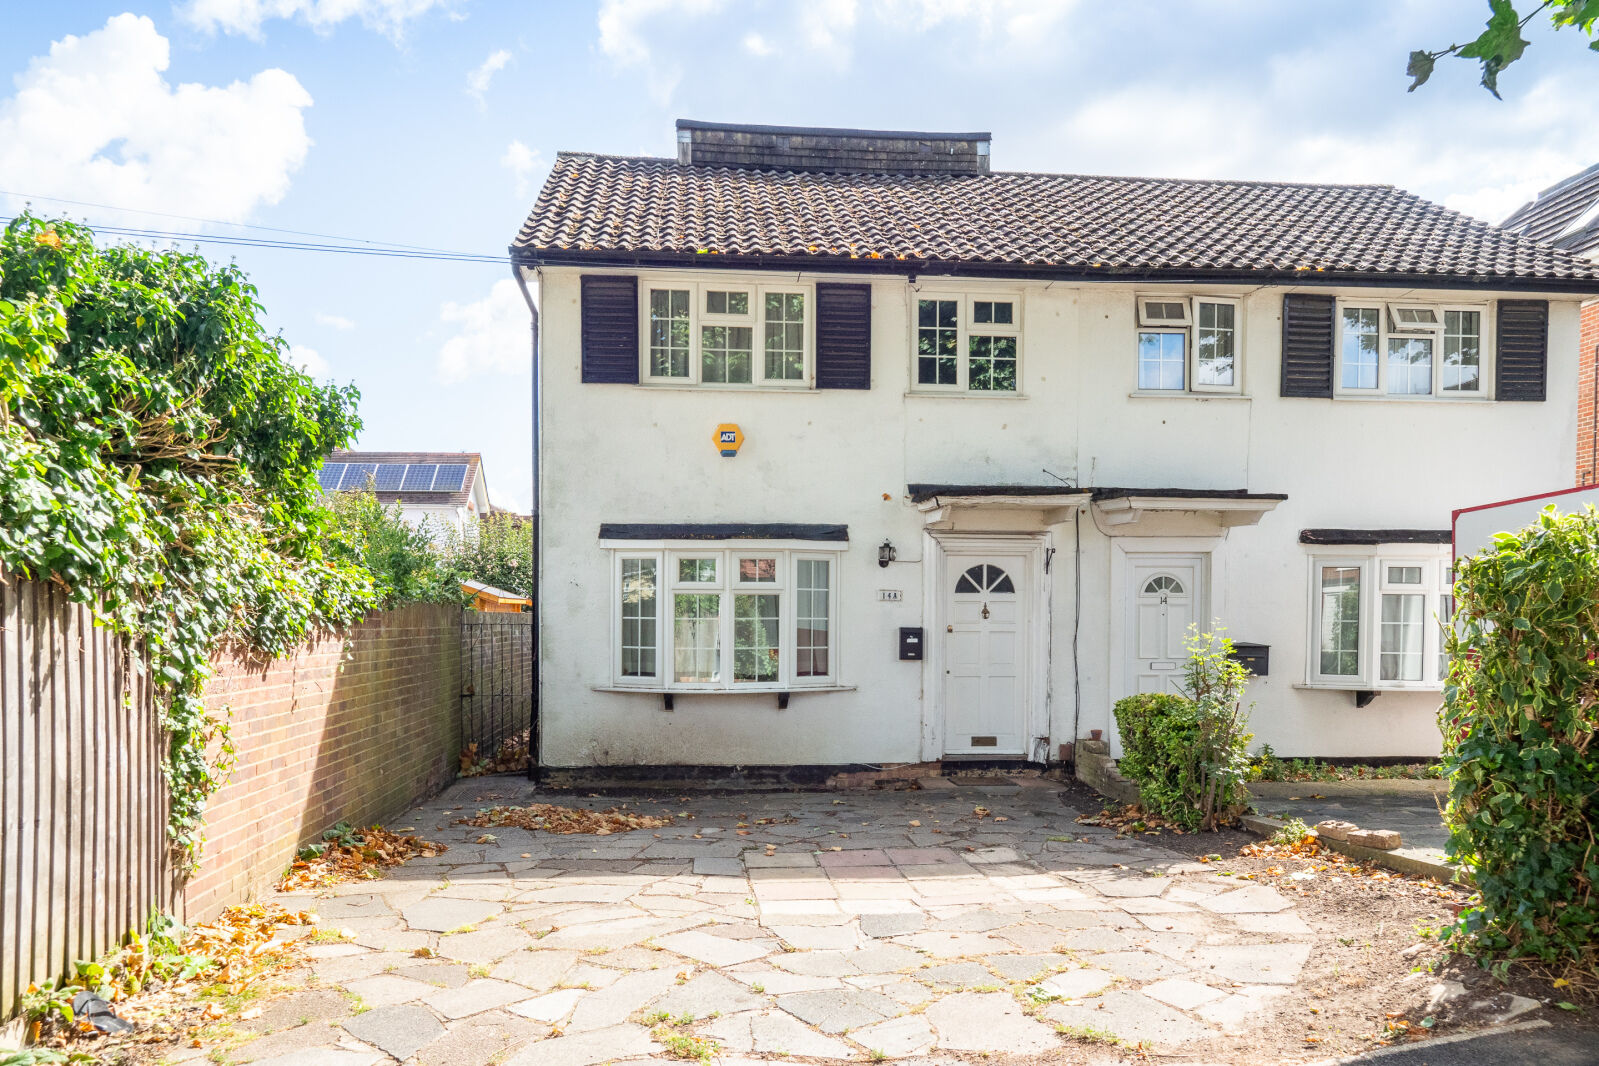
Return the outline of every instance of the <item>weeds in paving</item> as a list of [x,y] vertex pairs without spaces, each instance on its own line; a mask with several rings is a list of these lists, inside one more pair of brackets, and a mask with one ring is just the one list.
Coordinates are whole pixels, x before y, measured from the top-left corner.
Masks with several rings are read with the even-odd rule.
[[1106,1029],[1090,1026],[1076,1026],[1061,1024],[1057,1024],[1056,1032],[1064,1036],[1087,1042],[1103,1044],[1114,1046],[1120,1046],[1125,1043],[1114,1033]]
[[695,1061],[710,1066],[721,1049],[719,1044],[713,1040],[690,1033],[680,1032],[672,1028],[671,1023],[662,1023],[652,1030],[652,1038],[663,1046],[667,1055],[672,1058]]
[[1301,819],[1296,817],[1287,819],[1282,827],[1271,837],[1271,843],[1281,847],[1293,847],[1304,843],[1308,838],[1313,839],[1315,835],[1309,826]]
[[471,923],[467,923],[446,931],[441,935],[450,936],[476,932],[476,925]]
[[488,965],[479,963],[480,964],[472,964],[468,969],[468,976],[474,978],[488,978],[491,973],[491,969]]

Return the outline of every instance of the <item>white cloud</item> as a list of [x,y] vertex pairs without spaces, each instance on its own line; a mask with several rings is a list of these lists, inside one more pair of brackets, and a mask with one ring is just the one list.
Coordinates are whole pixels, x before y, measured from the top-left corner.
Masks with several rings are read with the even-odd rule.
[[288,354],[289,363],[316,380],[325,380],[331,376],[331,367],[327,360],[316,350],[302,345],[291,345]]
[[355,324],[351,319],[339,315],[319,312],[314,315],[314,319],[318,324],[342,331],[347,331],[354,328]]
[[540,154],[519,140],[512,140],[500,160],[501,165],[511,170],[515,178],[517,195],[525,194],[530,184],[531,176],[545,165]]
[[511,51],[501,49],[492,53],[477,67],[467,73],[468,93],[481,104],[495,74],[504,68],[512,58]]
[[748,52],[758,57],[770,56],[774,51],[773,46],[759,33],[752,31],[745,35],[742,41],[743,48]]
[[110,18],[104,27],[81,37],[69,35],[53,43],[47,56],[35,57],[16,79],[16,94],[0,102],[0,187],[125,207],[242,221],[259,205],[277,203],[289,189],[290,175],[302,165],[310,145],[302,114],[313,100],[297,79],[281,69],[268,69],[223,88],[191,83],[172,85],[162,77],[170,62],[170,46],[149,18],[123,14]]
[[514,279],[504,278],[494,284],[486,298],[470,303],[445,302],[440,308],[440,320],[457,328],[456,334],[441,346],[438,356],[439,371],[445,381],[459,381],[485,374],[527,374],[530,370],[530,318],[527,306]]
[[457,0],[189,0],[178,9],[183,19],[201,30],[258,37],[264,22],[273,19],[298,19],[319,32],[326,32],[345,20],[356,17],[366,26],[397,40],[402,34],[407,22],[437,8],[453,12]]
[[651,96],[659,103],[668,103],[681,75],[681,68],[674,64],[657,62],[646,42],[643,30],[644,23],[666,13],[680,19],[696,18],[718,11],[726,0],[604,0],[597,17],[600,50],[619,67],[643,67]]
[[[1305,124],[1292,94],[1262,86],[1260,91],[1145,85],[1114,91],[1087,101],[1047,136],[1056,143],[1070,145],[1073,159],[1091,160],[1094,172],[1167,176],[1393,184],[1488,222],[1496,222],[1543,187],[1590,164],[1599,154],[1599,127],[1556,105],[1579,97],[1582,89],[1567,77],[1549,76],[1518,100],[1447,102],[1452,128],[1471,128],[1473,136],[1439,139],[1439,112],[1400,107],[1353,130],[1335,128],[1326,122]],[[1128,129],[1143,120],[1158,120],[1163,134],[1158,140],[1129,136]]]

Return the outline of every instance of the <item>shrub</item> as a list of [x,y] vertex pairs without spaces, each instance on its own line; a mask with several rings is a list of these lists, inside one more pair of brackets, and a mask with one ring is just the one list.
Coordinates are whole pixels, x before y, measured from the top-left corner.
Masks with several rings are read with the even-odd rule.
[[1149,811],[1186,828],[1212,829],[1235,820],[1247,803],[1246,779],[1250,764],[1247,746],[1253,736],[1242,731],[1248,716],[1241,703],[1248,676],[1247,669],[1229,657],[1233,646],[1228,638],[1191,629],[1187,643],[1189,657],[1185,674],[1184,694],[1142,694],[1119,700],[1114,709],[1124,752],[1119,764],[1121,772],[1139,785],[1141,802]]
[[1499,534],[1492,549],[1458,564],[1455,627],[1447,634],[1451,668],[1440,718],[1445,744],[1444,765],[1450,779],[1448,852],[1472,874],[1481,899],[1462,913],[1452,938],[1456,946],[1485,960],[1528,960],[1599,980],[1599,847],[1594,805],[1599,795],[1599,749],[1592,745],[1599,712],[1599,514],[1590,506],[1583,514],[1560,516],[1550,509],[1519,534]]

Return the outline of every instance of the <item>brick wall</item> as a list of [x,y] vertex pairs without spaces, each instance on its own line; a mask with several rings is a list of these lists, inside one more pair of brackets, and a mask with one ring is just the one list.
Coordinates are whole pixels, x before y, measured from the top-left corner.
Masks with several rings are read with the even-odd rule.
[[1596,351],[1599,347],[1599,300],[1588,304],[1582,309],[1579,347],[1578,408],[1579,412],[1576,463],[1576,485],[1599,484],[1599,443],[1595,437],[1595,407]]
[[227,905],[265,894],[303,843],[316,839],[324,828],[342,819],[357,825],[386,821],[454,779],[459,749],[461,611],[456,608],[418,605],[385,612],[340,637],[315,641],[290,658],[264,665],[222,658],[205,697],[215,712],[229,706],[238,761],[231,778],[207,807],[205,852],[200,870],[187,884],[185,911],[190,920],[208,918]]

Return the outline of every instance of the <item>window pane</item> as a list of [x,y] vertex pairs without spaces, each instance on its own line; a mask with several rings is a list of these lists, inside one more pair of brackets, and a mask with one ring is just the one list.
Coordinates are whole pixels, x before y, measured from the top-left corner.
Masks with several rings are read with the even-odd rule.
[[689,290],[673,290],[651,289],[650,297],[650,375],[660,377],[689,377]]
[[973,301],[973,323],[988,324],[994,322],[993,315],[994,303],[990,301]]
[[969,340],[968,389],[974,391],[999,391],[1014,392],[1016,387],[1016,338],[1010,337],[971,336]]
[[1360,568],[1326,566],[1321,568],[1321,615],[1319,657],[1319,673],[1326,676],[1359,676],[1360,604]]
[[1440,681],[1446,681],[1449,675],[1450,659],[1446,645],[1447,634],[1454,628],[1454,596],[1446,594],[1440,597],[1438,617],[1440,626],[1438,661],[1438,677]]
[[1380,321],[1377,308],[1344,308],[1342,312],[1342,387],[1346,389],[1376,389],[1378,375],[1378,350]]
[[919,384],[938,385],[953,385],[958,383],[956,356],[958,337],[956,318],[957,300],[918,300],[917,359],[917,380]]
[[1422,679],[1423,594],[1387,594],[1382,597],[1380,676],[1382,680],[1418,681]]
[[656,655],[658,646],[656,630],[656,593],[657,561],[653,559],[623,559],[621,565],[621,656],[623,677],[656,677]]
[[703,326],[701,340],[702,362],[702,381],[712,383],[751,383],[752,328],[748,326]]
[[1446,311],[1441,370],[1441,390],[1447,392],[1480,392],[1481,351],[1480,313],[1473,311]]
[[1422,584],[1422,566],[1387,566],[1387,583],[1392,584]]
[[727,310],[727,300],[728,294],[724,291],[708,291],[706,295],[706,312],[712,314],[725,314]]
[[764,593],[760,594],[739,594],[734,596],[734,682],[775,682],[779,675],[779,595]]
[[677,593],[674,598],[674,616],[675,680],[679,682],[714,682],[720,680],[720,595],[711,593]]
[[1432,372],[1433,340],[1429,337],[1411,337],[1391,336],[1388,341],[1387,378],[1387,393],[1394,395],[1426,395],[1432,392]]
[[804,374],[804,294],[768,293],[765,298],[765,324],[764,328],[765,376],[767,380],[802,381]]
[[1138,389],[1143,390],[1181,390],[1185,388],[1186,355],[1185,351],[1186,333],[1172,333],[1142,332],[1139,336]]
[[775,582],[777,578],[777,560],[773,558],[740,558],[738,580],[742,582]]
[[829,675],[830,625],[830,562],[825,560],[802,560],[796,563],[796,675],[802,677],[822,677]]
[[713,583],[717,581],[717,557],[679,559],[678,582]]
[[1196,330],[1196,385],[1231,387],[1235,382],[1234,374],[1236,345],[1233,305],[1200,302],[1198,326]]

